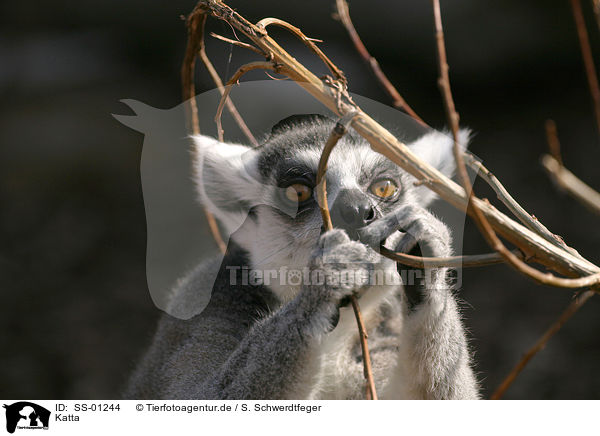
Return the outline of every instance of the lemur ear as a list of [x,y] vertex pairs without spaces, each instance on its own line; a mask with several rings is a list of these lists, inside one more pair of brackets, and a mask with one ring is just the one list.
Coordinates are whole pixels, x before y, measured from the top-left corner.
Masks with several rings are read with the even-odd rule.
[[[447,132],[442,132],[433,130],[408,145],[412,152],[448,177],[453,177],[456,170],[456,165],[453,153],[454,140],[451,134]],[[430,204],[433,200],[437,198],[436,194],[425,186],[421,186],[416,190],[424,205]],[[462,128],[459,132],[459,145],[461,149],[466,150],[471,136],[471,130]]]
[[261,184],[257,169],[257,152],[250,147],[238,144],[223,143],[213,138],[202,135],[192,136],[193,142],[193,165],[195,182],[201,203],[224,224],[229,234],[238,229],[247,217],[249,210],[260,201]]

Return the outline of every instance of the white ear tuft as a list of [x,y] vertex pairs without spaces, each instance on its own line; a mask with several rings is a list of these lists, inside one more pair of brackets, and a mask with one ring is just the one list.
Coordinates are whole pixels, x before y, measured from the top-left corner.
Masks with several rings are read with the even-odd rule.
[[[452,177],[456,169],[456,164],[453,152],[454,140],[450,133],[433,130],[412,143],[408,145],[412,152],[448,177]],[[437,197],[431,190],[426,187],[420,186],[418,192],[424,205],[427,205]],[[459,145],[462,150],[466,150],[471,137],[471,133],[470,129],[461,129],[459,132]]]
[[245,220],[250,209],[260,201],[261,184],[257,174],[256,151],[247,146],[236,144],[223,143],[213,138],[202,135],[192,136],[193,144],[193,164],[195,180],[201,203],[225,225],[229,233],[235,231]]
[[[453,177],[456,167],[453,151],[453,147],[454,143],[452,135],[447,132],[440,132],[434,130],[408,145],[412,152],[448,177]],[[471,130],[462,128],[459,132],[459,145],[462,150],[466,150],[471,136]]]

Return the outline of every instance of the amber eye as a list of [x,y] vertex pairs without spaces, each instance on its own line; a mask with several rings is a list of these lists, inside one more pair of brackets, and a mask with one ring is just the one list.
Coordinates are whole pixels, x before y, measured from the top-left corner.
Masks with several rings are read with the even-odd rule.
[[378,197],[385,199],[389,199],[396,195],[399,189],[395,182],[389,179],[385,179],[374,182],[369,188],[372,194],[376,195]]
[[304,202],[310,198],[312,193],[312,189],[304,184],[296,183],[287,187],[285,193],[287,199],[293,202],[298,203]]

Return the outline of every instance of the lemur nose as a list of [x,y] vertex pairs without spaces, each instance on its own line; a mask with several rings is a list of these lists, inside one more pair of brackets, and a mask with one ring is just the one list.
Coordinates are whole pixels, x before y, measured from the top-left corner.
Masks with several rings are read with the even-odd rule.
[[357,230],[367,225],[376,219],[376,212],[369,198],[362,192],[357,189],[346,189],[339,192],[331,209],[331,213],[332,221],[334,226],[345,230],[351,238],[357,240],[358,236]]

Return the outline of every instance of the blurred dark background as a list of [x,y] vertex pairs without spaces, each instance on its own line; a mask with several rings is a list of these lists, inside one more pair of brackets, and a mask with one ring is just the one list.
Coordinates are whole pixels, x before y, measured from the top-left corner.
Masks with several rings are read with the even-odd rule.
[[[181,16],[193,8],[194,0],[146,1],[57,0],[44,6],[30,2],[1,2],[0,11],[0,314],[3,333],[0,339],[0,398],[115,398],[141,350],[149,343],[159,312],[150,301],[145,276],[146,227],[139,169],[143,136],[116,122],[109,114],[129,112],[118,100],[130,97],[162,109],[181,104],[179,73],[186,36]],[[525,207],[594,263],[600,262],[599,219],[570,198],[556,191],[539,166],[539,156],[546,151],[544,121],[551,117],[557,122],[566,165],[590,185],[600,189],[600,140],[595,127],[575,29],[568,1],[501,1],[456,0],[442,4],[453,91],[462,122],[477,133],[471,147]],[[505,266],[465,270],[461,295],[484,394],[489,395],[520,357],[571,300],[571,292],[537,285]],[[444,114],[436,83],[436,66],[430,2],[416,1],[398,2],[353,0],[350,5],[354,22],[368,48],[414,109],[434,127],[444,127]],[[523,372],[505,397],[517,399],[587,399],[600,397],[600,378],[596,370],[600,361],[600,303],[595,297],[561,330]],[[229,3],[252,21],[271,15],[292,22],[310,36],[325,40],[320,46],[349,77],[352,92],[384,102],[389,101],[354,51],[342,25],[332,19],[334,1],[262,1]],[[241,49],[207,38],[209,53],[221,74],[229,75],[250,56]],[[472,224],[467,225],[464,247],[466,254],[490,251]],[[599,35],[588,1],[583,1],[595,54],[600,53]],[[214,87],[203,70],[198,75],[198,92]],[[223,23],[212,23],[210,29],[229,36],[232,31]],[[300,49],[296,56],[311,67],[319,64]],[[494,198],[486,187],[477,183],[478,194]],[[299,45],[291,41],[285,46],[296,50]]]

